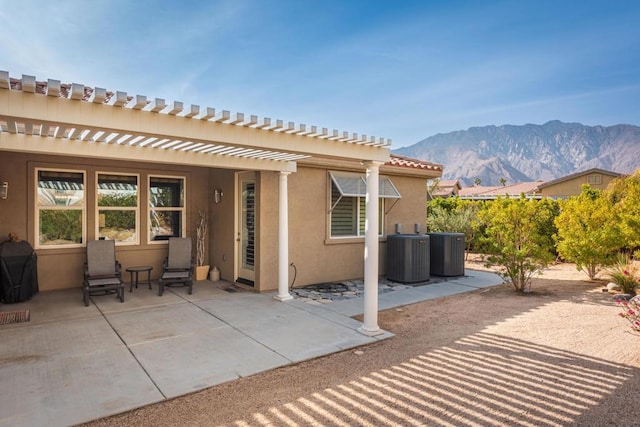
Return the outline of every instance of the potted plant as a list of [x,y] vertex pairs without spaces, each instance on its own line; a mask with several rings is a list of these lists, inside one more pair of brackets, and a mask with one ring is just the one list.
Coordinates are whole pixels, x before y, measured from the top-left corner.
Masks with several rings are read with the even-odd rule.
[[196,276],[196,280],[204,280],[207,278],[209,271],[209,265],[204,263],[206,262],[205,255],[206,242],[208,231],[208,217],[207,212],[203,210],[198,210],[199,216],[196,228]]

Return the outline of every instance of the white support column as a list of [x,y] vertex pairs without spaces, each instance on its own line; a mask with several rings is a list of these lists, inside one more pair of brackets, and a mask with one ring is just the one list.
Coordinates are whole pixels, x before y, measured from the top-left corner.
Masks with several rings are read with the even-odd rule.
[[279,241],[278,248],[278,293],[274,298],[281,301],[291,300],[292,298],[288,291],[289,281],[289,257],[288,212],[288,191],[287,178],[290,172],[279,172],[279,205],[278,210],[279,214],[278,229],[278,237]]
[[378,327],[378,291],[379,263],[378,259],[379,249],[378,224],[379,224],[379,168],[382,162],[367,162],[366,179],[366,196],[365,200],[366,212],[365,228],[364,275],[364,323],[358,330],[363,334],[370,336],[380,335],[384,332]]

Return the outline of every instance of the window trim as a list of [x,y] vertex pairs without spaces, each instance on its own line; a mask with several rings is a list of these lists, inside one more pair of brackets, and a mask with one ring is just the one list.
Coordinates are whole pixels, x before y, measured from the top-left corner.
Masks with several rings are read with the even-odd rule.
[[165,245],[168,244],[168,240],[151,240],[151,230],[150,215],[152,210],[151,201],[151,182],[152,178],[166,178],[181,179],[183,184],[183,202],[181,207],[154,207],[153,210],[162,211],[182,211],[181,237],[186,237],[186,228],[187,218],[186,214],[187,198],[187,179],[186,175],[171,175],[155,174],[149,173],[147,176],[147,187],[146,191],[147,197],[146,209],[147,227],[146,235],[147,243],[153,245],[161,244]]
[[590,185],[602,185],[602,174],[597,173],[593,173],[588,175],[587,176],[587,183]]
[[[95,172],[95,238],[98,239],[100,234],[99,230],[100,226],[99,214],[101,210],[115,210],[126,211],[135,210],[136,214],[136,231],[135,229],[136,237],[135,241],[129,242],[119,241],[115,241],[116,246],[131,246],[140,245],[140,232],[140,207],[141,191],[140,174],[119,172],[116,172],[105,170]],[[137,185],[137,190],[136,207],[113,207],[99,206],[99,174],[107,175],[132,176],[136,177]]]
[[[44,250],[58,249],[79,248],[86,247],[86,243],[88,238],[87,233],[87,199],[88,195],[87,188],[87,171],[80,169],[72,169],[49,167],[34,167],[34,222],[34,248]],[[83,185],[83,193],[82,204],[79,206],[49,206],[41,208],[39,201],[39,171],[53,172],[74,173],[82,175]],[[40,234],[40,214],[41,210],[81,210],[82,232],[81,243],[46,245],[40,243],[41,232]]]

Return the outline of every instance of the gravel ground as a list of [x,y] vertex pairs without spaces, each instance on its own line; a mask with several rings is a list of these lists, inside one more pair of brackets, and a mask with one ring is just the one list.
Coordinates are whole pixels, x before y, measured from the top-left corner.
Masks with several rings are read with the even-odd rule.
[[[155,426],[196,425],[270,426],[321,425],[349,426],[358,425],[468,425],[535,426],[562,425],[598,426],[611,425],[640,425],[640,335],[632,334],[609,293],[602,292],[603,282],[590,282],[570,264],[552,266],[534,281],[531,294],[519,295],[505,285],[380,312],[379,326],[396,334],[392,339],[245,378],[192,394],[87,424],[93,426],[151,425]],[[467,268],[483,268],[480,263],[469,261]]]

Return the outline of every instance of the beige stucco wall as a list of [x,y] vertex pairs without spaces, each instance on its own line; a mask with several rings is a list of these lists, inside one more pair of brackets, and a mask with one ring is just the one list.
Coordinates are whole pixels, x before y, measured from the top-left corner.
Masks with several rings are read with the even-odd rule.
[[[220,270],[220,275],[221,279],[229,281],[235,280],[234,272],[235,248],[234,244],[235,240],[235,172],[231,170],[211,169],[209,177],[209,191],[210,195],[209,212],[209,248],[208,257],[211,268],[216,267]],[[213,190],[218,189],[223,190],[223,196],[219,204],[213,200]]]
[[[0,180],[9,182],[9,197],[5,200],[0,200],[0,240],[5,240],[9,232],[15,232],[34,246],[35,232],[34,226],[35,188],[34,168],[39,167],[81,170],[86,172],[88,185],[93,184],[96,171],[135,173],[140,175],[140,246],[116,246],[116,255],[123,267],[124,280],[128,281],[129,277],[124,271],[127,267],[137,265],[153,265],[152,279],[158,278],[161,270],[162,261],[167,254],[166,244],[150,244],[146,243],[148,225],[146,209],[147,198],[146,193],[148,174],[153,174],[186,176],[186,235],[195,239],[195,227],[198,209],[209,205],[208,178],[209,170],[204,168],[162,165],[140,162],[128,162],[77,158],[73,157],[49,156],[0,151]],[[86,249],[82,248],[54,249],[37,249],[40,291],[65,288],[80,287],[82,283],[83,265],[86,259]],[[86,210],[87,240],[95,239],[95,199],[92,191],[86,191]]]
[[[579,176],[572,179],[554,184],[547,187],[543,187],[540,192],[543,197],[567,197],[581,194],[583,184],[588,184],[588,175]],[[601,184],[590,184],[591,188],[596,189],[604,190],[615,177],[606,174],[598,173],[601,177]]]
[[[147,244],[146,184],[148,174],[173,175],[186,176],[187,235],[195,239],[195,228],[199,209],[209,209],[209,230],[207,257],[211,267],[216,266],[220,271],[222,279],[232,282],[236,279],[237,181],[237,171],[229,169],[216,169],[137,162],[128,162],[27,154],[0,151],[0,181],[9,181],[9,199],[0,201],[0,240],[4,240],[9,232],[15,232],[33,244],[35,236],[34,225],[34,167],[43,167],[84,170],[88,177],[94,177],[96,171],[135,173],[140,175],[141,192],[140,207],[140,246],[117,246],[116,254],[124,269],[136,265],[153,265],[152,280],[160,276],[162,261],[167,253],[166,244]],[[288,175],[289,225],[289,262],[294,263],[297,270],[295,285],[300,286],[308,284],[362,278],[364,273],[364,238],[346,239],[331,239],[329,235],[329,198],[330,180],[327,168],[312,166],[299,166],[298,171]],[[278,172],[256,172],[256,290],[263,292],[278,289]],[[385,201],[385,235],[395,233],[395,223],[402,224],[403,233],[412,233],[417,222],[424,233],[426,190],[426,178],[398,175],[383,167],[380,175],[389,175],[403,197],[394,205],[392,199]],[[37,249],[41,290],[81,287],[86,251],[83,247],[66,249]],[[95,202],[93,192],[87,191],[87,239],[95,239]],[[380,275],[385,273],[386,240],[383,236],[380,240]],[[220,203],[214,203],[213,189],[221,189],[224,195]],[[350,168],[336,168],[364,173],[364,166]],[[294,267],[289,267],[290,283],[294,276]]]
[[[289,176],[289,262],[294,264],[297,271],[295,286],[301,286],[316,283],[337,281],[362,278],[364,273],[364,238],[344,239],[330,239],[328,213],[330,208],[329,197],[330,180],[327,169],[311,167],[299,167],[297,172]],[[426,211],[426,178],[393,176],[381,169],[381,175],[389,175],[403,197],[393,206],[393,199],[385,200],[385,234],[395,233],[395,223],[403,224],[403,233],[413,233],[415,223],[420,224],[423,233]],[[383,236],[380,240],[380,275],[385,273],[386,240]],[[293,279],[294,269],[290,267],[290,283]],[[359,171],[364,173],[364,168]]]

